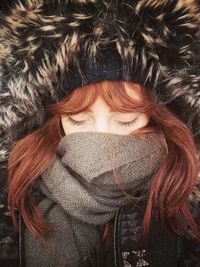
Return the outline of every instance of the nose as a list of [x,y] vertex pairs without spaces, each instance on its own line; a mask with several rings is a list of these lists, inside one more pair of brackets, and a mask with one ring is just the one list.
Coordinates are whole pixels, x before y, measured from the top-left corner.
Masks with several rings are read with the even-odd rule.
[[101,132],[108,132],[112,131],[110,129],[110,125],[109,120],[108,122],[105,118],[101,118],[97,120],[96,121],[96,122],[94,126],[94,131]]

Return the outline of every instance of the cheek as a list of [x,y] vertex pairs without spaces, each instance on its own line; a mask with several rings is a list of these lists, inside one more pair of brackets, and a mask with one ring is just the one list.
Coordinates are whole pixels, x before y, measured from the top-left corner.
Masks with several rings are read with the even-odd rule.
[[61,123],[63,130],[65,134],[66,135],[71,133],[76,132],[76,127],[75,127],[68,122],[66,118],[62,118],[61,116]]
[[141,114],[140,118],[139,119],[138,126],[137,124],[138,128],[139,128],[147,126],[149,122],[150,118],[150,116],[146,114]]

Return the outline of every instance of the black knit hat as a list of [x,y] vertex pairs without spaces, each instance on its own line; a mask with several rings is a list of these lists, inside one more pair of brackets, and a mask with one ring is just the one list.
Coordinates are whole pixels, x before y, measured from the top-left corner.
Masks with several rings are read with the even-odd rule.
[[140,84],[147,89],[152,90],[165,105],[182,119],[192,130],[198,143],[200,139],[200,44],[200,14],[197,0],[191,0],[96,0],[19,0],[5,15],[1,15],[0,22],[0,90],[0,161],[7,158],[9,148],[12,143],[41,126],[46,118],[44,106],[59,101],[62,97],[78,87],[89,83],[107,79],[114,80],[129,80]]
[[80,74],[77,70],[77,67],[72,65],[69,71],[70,75],[67,75],[64,79],[63,84],[64,82],[63,89],[59,90],[60,96],[59,94],[58,100],[65,96],[69,92],[78,87],[82,87],[88,84],[98,82],[105,80],[123,80],[130,81],[135,79],[131,79],[130,74],[126,68],[126,66],[123,66],[122,61],[118,53],[117,53],[111,48],[101,52],[101,58],[99,54],[99,58],[95,61],[88,62],[87,59],[80,59],[79,64],[80,65],[82,64]]

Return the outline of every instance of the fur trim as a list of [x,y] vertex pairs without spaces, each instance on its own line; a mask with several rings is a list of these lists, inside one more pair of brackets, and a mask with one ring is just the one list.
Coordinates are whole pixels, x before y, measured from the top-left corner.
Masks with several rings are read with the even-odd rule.
[[184,121],[192,130],[198,143],[200,139],[200,40],[200,32],[199,27],[200,15],[197,0],[142,0],[138,1],[126,0],[45,0],[20,0],[9,10],[8,15],[1,15],[0,20],[0,136],[0,161],[7,158],[10,145],[30,132],[42,125],[45,119],[44,106],[59,100],[61,91],[68,92],[65,86],[65,80],[68,75],[69,68],[72,63],[81,74],[84,69],[83,56],[90,61],[95,61],[103,47],[110,45],[119,53],[124,63],[130,67],[135,81],[152,90],[159,96],[160,100],[164,103]]

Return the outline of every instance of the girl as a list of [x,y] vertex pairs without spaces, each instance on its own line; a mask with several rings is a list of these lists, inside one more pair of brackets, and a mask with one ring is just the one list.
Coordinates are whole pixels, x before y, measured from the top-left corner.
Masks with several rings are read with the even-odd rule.
[[8,156],[8,207],[14,223],[19,228],[19,266],[189,266],[196,266],[200,265],[199,250],[200,235],[199,230],[198,152],[199,136],[198,72],[196,67],[198,63],[199,11],[196,1],[108,1],[53,1],[29,0],[16,3],[8,15],[2,16],[1,41],[2,88],[1,93],[2,105],[2,161]]
[[[27,266],[162,266],[181,266],[189,259],[185,254],[183,240],[189,229],[191,233],[188,239],[195,235],[197,240],[200,238],[199,231],[191,215],[187,201],[189,194],[193,191],[197,177],[197,164],[195,147],[192,136],[188,128],[171,113],[161,106],[137,84],[117,81],[105,81],[90,84],[82,88],[77,88],[62,101],[48,107],[49,118],[42,128],[25,137],[16,144],[11,152],[8,163],[9,175],[9,203],[13,218],[16,223],[15,208],[19,209],[26,227],[24,245],[20,244],[21,255],[20,262],[22,266],[22,254]],[[156,226],[151,226],[151,233],[149,230],[154,212]],[[138,243],[141,233],[146,242]],[[39,199],[36,205],[33,195],[37,195]],[[25,232],[20,231],[20,240]],[[30,189],[36,184],[34,192]]]

